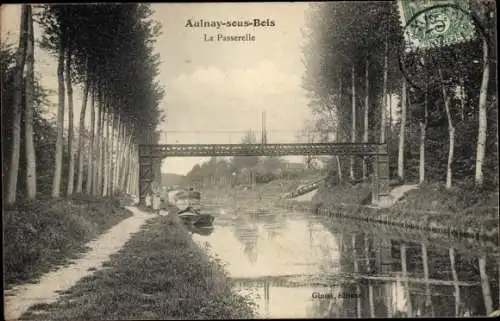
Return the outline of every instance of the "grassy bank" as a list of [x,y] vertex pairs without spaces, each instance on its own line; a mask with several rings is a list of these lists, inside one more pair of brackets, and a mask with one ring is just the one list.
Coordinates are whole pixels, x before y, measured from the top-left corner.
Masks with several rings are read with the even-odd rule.
[[232,292],[230,282],[220,262],[210,258],[192,241],[185,228],[175,216],[156,216],[146,223],[142,230],[131,238],[120,252],[115,255],[104,265],[108,268],[96,272],[91,276],[81,280],[55,304],[34,307],[24,315],[22,319],[39,320],[146,319],[185,319],[244,318],[253,317],[253,309],[251,301]]
[[4,208],[3,214],[4,234],[4,289],[20,283],[32,282],[45,273],[78,257],[79,254],[85,251],[85,244],[122,220],[133,214],[121,207],[121,202],[127,201],[122,199],[110,199],[80,196],[75,196],[69,199],[44,199],[31,201],[19,202],[13,206]]
[[422,185],[419,189],[408,192],[405,197],[392,207],[385,209],[376,209],[366,206],[371,198],[369,186],[360,184],[356,186],[338,186],[320,189],[310,204],[301,204],[291,201],[284,202],[286,206],[299,209],[312,210],[316,213],[322,215],[346,217],[381,223],[396,225],[411,228],[416,228],[469,236],[496,239],[498,235],[498,192],[489,190],[478,190],[470,187],[466,184],[458,183],[453,189],[447,190],[440,184],[432,184]]

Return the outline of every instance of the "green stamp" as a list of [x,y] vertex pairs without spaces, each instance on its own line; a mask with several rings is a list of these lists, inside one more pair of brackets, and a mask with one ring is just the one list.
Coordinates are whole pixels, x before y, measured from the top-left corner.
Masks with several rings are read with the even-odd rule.
[[474,22],[469,13],[469,5],[467,0],[436,0],[432,1],[428,0],[398,0],[398,7],[404,28],[404,37],[407,50],[417,49],[427,49],[447,46],[469,41],[476,38],[477,34]]

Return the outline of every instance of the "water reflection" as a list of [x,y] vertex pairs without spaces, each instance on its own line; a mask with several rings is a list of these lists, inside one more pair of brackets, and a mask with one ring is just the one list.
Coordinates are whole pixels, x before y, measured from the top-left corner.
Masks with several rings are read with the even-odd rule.
[[458,241],[431,242],[408,235],[403,238],[375,228],[357,225],[345,220],[340,221],[317,218],[301,213],[274,211],[254,211],[240,208],[232,212],[228,211],[218,216],[215,221],[216,228],[208,235],[193,234],[193,239],[201,244],[208,242],[212,250],[224,261],[238,291],[250,293],[259,306],[262,317],[273,318],[300,317],[344,317],[353,318],[483,316],[492,312],[499,303],[499,273],[498,248],[483,249],[479,244],[471,250]]

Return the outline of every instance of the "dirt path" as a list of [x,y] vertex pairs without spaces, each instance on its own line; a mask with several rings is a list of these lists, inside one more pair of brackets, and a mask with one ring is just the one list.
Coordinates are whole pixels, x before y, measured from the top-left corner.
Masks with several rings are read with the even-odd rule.
[[389,198],[379,202],[379,203],[375,204],[376,207],[383,208],[387,208],[392,206],[397,203],[400,199],[404,197],[405,193],[406,193],[412,190],[420,188],[419,187],[419,185],[415,184],[411,185],[404,185],[398,186],[391,190],[389,197]]
[[133,216],[124,220],[96,239],[86,244],[91,249],[81,258],[76,260],[69,265],[61,267],[55,271],[44,274],[36,284],[27,284],[18,286],[6,292],[4,307],[5,313],[5,320],[16,320],[33,305],[43,303],[48,303],[55,302],[59,296],[58,292],[67,290],[74,285],[82,278],[91,274],[102,267],[102,263],[108,260],[111,255],[119,251],[134,233],[138,232],[147,219],[154,217],[153,214],[143,212],[134,207],[125,207],[133,213]]

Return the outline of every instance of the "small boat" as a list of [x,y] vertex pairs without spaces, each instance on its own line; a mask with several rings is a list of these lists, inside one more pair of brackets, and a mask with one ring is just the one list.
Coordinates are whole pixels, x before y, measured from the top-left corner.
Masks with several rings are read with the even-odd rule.
[[193,225],[187,228],[193,233],[198,234],[203,236],[207,236],[211,234],[214,230],[214,227],[212,226],[204,226],[200,227]]
[[213,216],[209,214],[199,214],[198,218],[194,223],[195,226],[200,227],[208,226],[212,226],[214,220],[214,216]]
[[187,207],[187,208],[178,212],[177,215],[180,218],[186,221],[190,222],[194,225],[199,226],[208,226],[212,225],[214,218],[215,217],[209,214],[203,214],[201,213],[197,210],[191,207]]

